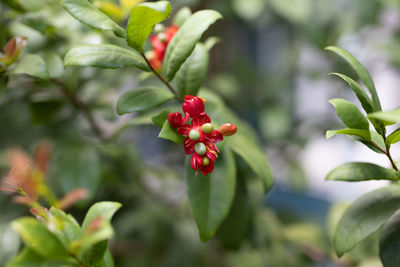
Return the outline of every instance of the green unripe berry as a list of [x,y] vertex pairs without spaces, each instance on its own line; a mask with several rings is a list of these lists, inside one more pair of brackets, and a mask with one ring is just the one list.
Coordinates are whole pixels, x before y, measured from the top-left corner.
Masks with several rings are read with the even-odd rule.
[[210,159],[209,158],[205,156],[204,158],[203,156],[203,165],[206,166],[210,163]]
[[189,133],[189,138],[194,141],[198,140],[200,137],[200,135],[199,131],[198,131],[194,129],[192,129]]
[[207,124],[203,124],[201,128],[204,133],[210,133],[212,132],[214,128],[212,123],[205,123]]
[[206,153],[206,147],[203,143],[199,142],[201,143],[197,143],[195,146],[195,150],[197,154],[201,155],[205,155]]

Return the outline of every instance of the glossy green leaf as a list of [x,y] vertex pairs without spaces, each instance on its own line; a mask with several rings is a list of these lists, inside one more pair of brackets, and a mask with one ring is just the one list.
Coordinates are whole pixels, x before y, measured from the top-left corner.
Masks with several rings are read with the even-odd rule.
[[390,122],[400,123],[400,108],[389,111],[381,112],[376,112],[368,115],[369,117],[380,120]]
[[126,92],[118,99],[117,106],[117,114],[122,115],[128,113],[148,110],[152,108],[157,107],[161,105],[174,98],[174,95],[165,89],[157,87],[140,87]]
[[328,130],[326,133],[326,138],[329,139],[335,135],[337,134],[350,135],[357,136],[369,141],[371,139],[370,132],[369,130],[363,129],[352,129],[346,128],[348,129],[332,130]]
[[257,144],[251,141],[248,136],[245,135],[240,132],[240,128],[238,128],[238,132],[234,135],[226,138],[227,145],[231,148],[233,152],[241,157],[251,168],[258,177],[263,181],[266,191],[272,186],[273,180],[271,172],[269,168],[267,159],[264,153],[261,148],[257,146]]
[[380,257],[384,267],[395,267],[400,266],[400,252],[399,254],[400,248],[400,209],[387,221],[382,230],[379,247],[380,247]]
[[128,67],[133,66],[145,71],[149,71],[147,64],[141,56],[135,52],[129,49],[120,47],[115,45],[103,44],[97,45],[83,45],[77,46],[68,51],[65,57],[64,62],[65,66],[87,66],[105,68],[117,68]]
[[182,144],[184,141],[185,137],[177,133],[177,129],[173,129],[170,125],[168,121],[169,120],[166,120],[163,125],[158,137],[169,140],[173,142]]
[[347,51],[339,47],[331,46],[324,48],[327,50],[333,52],[341,57],[346,60],[349,64],[354,70],[356,72],[360,79],[367,88],[371,94],[374,107],[374,111],[379,111],[381,110],[381,106],[380,101],[377,94],[374,83],[371,76],[363,65],[361,65],[359,61]]
[[367,113],[371,113],[375,111],[374,110],[373,104],[370,98],[361,86],[355,81],[351,78],[343,74],[337,73],[332,73],[330,74],[335,75],[341,78],[346,82],[347,82],[352,90],[355,94],[359,100],[364,109]]
[[160,22],[168,18],[168,17],[171,12],[171,7],[169,1],[160,1],[154,2],[143,3],[136,6],[132,9],[127,28],[128,34],[128,44],[132,47],[138,51],[143,53],[143,47],[146,40],[149,35],[153,30],[155,25]]
[[68,253],[66,249],[58,238],[54,234],[49,231],[45,225],[34,218],[28,217],[24,217],[16,220],[11,223],[12,228],[19,234],[26,245],[39,254],[44,257],[51,259],[64,259],[68,258]]
[[174,25],[178,25],[176,26],[181,27],[184,23],[192,14],[191,9],[185,6],[183,7],[177,11],[173,19],[172,24]]
[[47,80],[48,78],[49,80],[49,75],[48,70],[46,64],[43,59],[39,56],[37,55],[29,54],[22,57],[22,58],[15,66],[10,72],[10,74],[25,74],[38,78]]
[[392,144],[396,143],[400,141],[400,128],[397,129],[388,136],[387,135],[386,141],[386,145],[390,146]]
[[347,100],[335,98],[336,99],[331,99],[329,102],[334,106],[338,115],[347,127],[354,129],[369,129],[369,123],[367,119],[366,118],[355,105],[348,101]]
[[215,162],[215,168],[211,175],[204,176],[199,170],[196,176],[196,171],[191,168],[190,164],[190,160],[187,160],[186,169],[186,174],[187,192],[193,215],[199,231],[201,241],[205,242],[213,236],[224,219],[227,215],[231,207],[234,198],[236,179],[236,168],[233,153],[228,149],[224,149],[218,158]]
[[343,181],[354,182],[370,180],[391,180],[395,181],[400,179],[394,170],[382,167],[378,165],[370,163],[362,162],[349,162],[351,163],[346,163],[339,166],[334,169],[326,176],[326,180],[338,180]]
[[219,228],[216,235],[220,241],[226,248],[233,249],[239,249],[243,241],[246,237],[248,231],[252,213],[253,212],[251,204],[249,198],[246,186],[245,175],[241,175],[238,171],[238,176],[234,200],[230,210],[227,216]]
[[334,245],[337,255],[341,256],[345,253],[350,251],[360,242],[379,229],[400,207],[400,187],[397,185],[393,185],[378,189],[363,195],[353,202],[347,210],[339,222],[334,235]]
[[164,110],[155,116],[151,118],[152,122],[158,126],[158,127],[162,128],[164,124],[168,119],[168,114],[169,116],[170,111],[166,110]]
[[273,180],[266,155],[262,149],[262,147],[258,142],[258,137],[252,128],[245,122],[236,116],[233,111],[229,109],[218,95],[208,90],[201,90],[200,96],[206,100],[205,106],[207,111],[214,116],[215,121],[219,124],[228,123],[232,123],[236,125],[238,129],[235,135],[224,138],[226,145],[230,147],[234,153],[240,156],[251,168],[256,175],[264,184],[264,190],[267,191],[272,186]]
[[92,5],[89,1],[85,0],[61,0],[63,7],[76,19],[82,23],[87,25],[95,29],[106,30],[113,31],[116,36],[123,38],[127,37],[126,31],[122,28],[108,16]]
[[169,82],[174,78],[176,73],[185,61],[190,55],[203,34],[209,27],[212,24],[217,20],[223,17],[217,12],[213,10],[202,10],[195,13],[187,19],[168,45],[166,53],[163,64],[163,75]]
[[208,52],[204,45],[199,43],[196,46],[192,53],[186,60],[177,73],[175,79],[176,85],[178,89],[179,93],[182,98],[187,95],[197,95],[198,91],[202,85],[207,75],[209,59]]

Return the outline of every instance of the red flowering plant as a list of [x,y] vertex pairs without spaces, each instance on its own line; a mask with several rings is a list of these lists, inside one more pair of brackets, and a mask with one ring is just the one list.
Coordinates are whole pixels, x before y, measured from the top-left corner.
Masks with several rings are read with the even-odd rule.
[[[227,224],[232,222],[228,217],[234,201],[238,176],[237,169],[244,167],[253,171],[246,174],[256,176],[263,185],[264,192],[268,190],[273,182],[265,155],[258,143],[257,136],[253,129],[235,115],[218,95],[203,87],[208,72],[209,52],[218,41],[217,37],[210,37],[202,43],[202,37],[209,27],[223,16],[214,10],[201,10],[192,14],[189,8],[184,7],[176,12],[174,17],[164,24],[170,27],[165,27],[160,24],[167,20],[172,12],[170,2],[164,1],[139,3],[132,9],[126,30],[108,20],[110,26],[107,30],[112,30],[116,36],[126,40],[127,46],[106,44],[76,46],[67,52],[64,61],[65,66],[87,66],[107,68],[118,68],[134,66],[146,73],[139,80],[139,86],[122,94],[118,100],[116,110],[119,115],[135,113],[133,119],[113,132],[112,138],[117,139],[121,131],[132,125],[151,122],[161,128],[158,136],[183,145],[183,151],[191,157],[187,159],[185,173],[188,198],[199,230],[201,241],[207,241],[215,234],[223,222]],[[62,0],[64,8],[79,20],[96,29],[105,30],[96,24],[89,21],[76,10],[73,0]],[[93,51],[102,51],[101,57],[93,57]],[[242,163],[236,165],[237,159]]]

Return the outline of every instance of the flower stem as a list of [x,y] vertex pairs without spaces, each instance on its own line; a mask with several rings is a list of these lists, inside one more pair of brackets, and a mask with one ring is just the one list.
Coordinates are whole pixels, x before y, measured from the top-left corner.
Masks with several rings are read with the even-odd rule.
[[150,69],[162,83],[166,85],[167,87],[175,97],[177,99],[181,101],[183,101],[182,99],[177,92],[171,85],[168,81],[167,81],[152,67],[150,63],[146,57],[144,53],[141,53],[141,55],[144,59]]

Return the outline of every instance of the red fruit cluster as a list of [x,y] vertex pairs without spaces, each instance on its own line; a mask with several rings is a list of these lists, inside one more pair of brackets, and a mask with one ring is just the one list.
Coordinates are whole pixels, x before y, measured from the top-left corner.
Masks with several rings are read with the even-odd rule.
[[[186,95],[182,107],[183,111],[185,114],[183,118],[179,112],[169,113],[168,120],[172,128],[177,128],[178,133],[186,137],[184,141],[184,147],[186,154],[192,154],[191,161],[191,165],[194,170],[200,170],[205,176],[213,171],[215,160],[218,156],[219,151],[215,143],[219,142],[223,140],[223,135],[233,135],[236,131],[236,127],[232,124],[225,124],[220,127],[225,131],[223,132],[215,130],[210,118],[205,112],[204,102],[202,98],[189,95]],[[190,124],[187,122],[191,119]]]
[[162,67],[162,63],[164,58],[167,47],[171,40],[178,30],[178,26],[174,25],[173,25],[169,27],[168,27],[163,31],[157,34],[154,34],[150,36],[150,42],[152,46],[153,49],[147,54],[148,56],[149,61],[151,65],[155,70],[160,71]]

